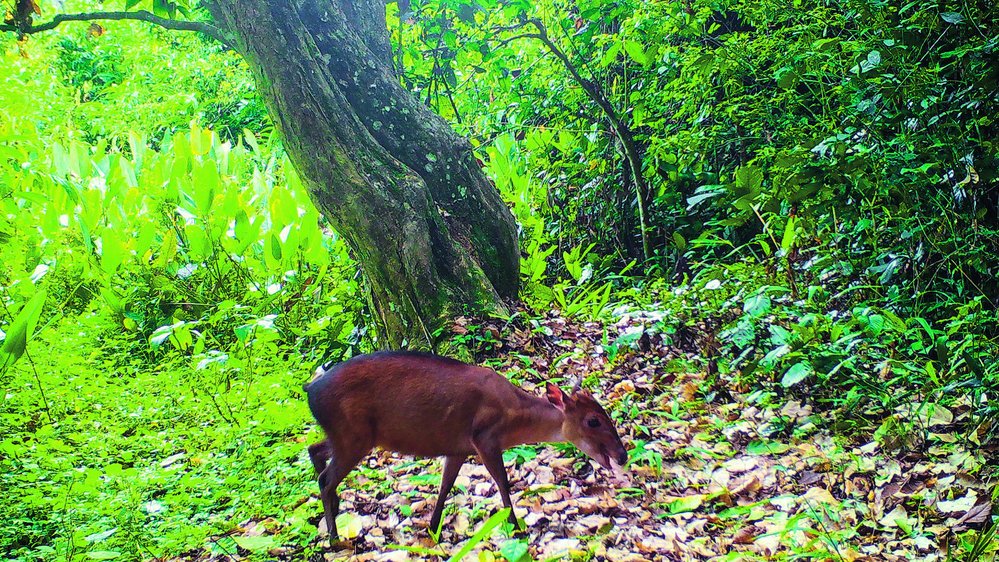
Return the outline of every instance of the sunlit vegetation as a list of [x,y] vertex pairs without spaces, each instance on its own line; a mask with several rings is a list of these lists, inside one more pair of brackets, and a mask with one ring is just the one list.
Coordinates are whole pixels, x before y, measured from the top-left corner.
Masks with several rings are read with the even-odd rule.
[[[988,3],[731,2],[425,0],[387,5],[392,64],[403,87],[471,141],[477,160],[517,219],[520,253],[520,301],[492,315],[461,313],[426,335],[440,353],[493,367],[527,389],[580,377],[606,404],[630,449],[628,480],[611,480],[570,447],[517,447],[506,454],[527,532],[519,534],[505,522],[483,468],[465,466],[438,545],[425,530],[441,468],[436,461],[371,457],[346,481],[339,529],[356,547],[335,556],[409,553],[416,558],[500,560],[595,559],[788,560],[996,560],[999,444],[999,12]],[[209,37],[132,21],[65,22],[44,34],[0,34],[0,458],[0,550],[8,560],[321,559],[327,548],[317,531],[322,510],[305,446],[318,438],[301,391],[317,365],[386,346],[384,310],[362,270],[366,256],[318,207],[305,170],[296,166],[243,57]],[[147,9],[172,21],[211,21],[206,9],[156,0],[106,8]],[[90,10],[90,5],[19,1],[6,6],[5,29],[27,5],[36,25],[58,13]]]

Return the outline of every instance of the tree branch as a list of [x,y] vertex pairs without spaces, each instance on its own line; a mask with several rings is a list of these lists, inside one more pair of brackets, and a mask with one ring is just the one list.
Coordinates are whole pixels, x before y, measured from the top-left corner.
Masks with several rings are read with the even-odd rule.
[[520,39],[526,39],[524,38],[541,40],[542,36],[539,34],[524,33],[526,34],[522,34],[508,37],[497,42],[496,45],[497,47],[501,47]]
[[622,145],[625,155],[625,159],[632,174],[635,185],[637,203],[644,258],[649,259],[651,251],[648,235],[648,220],[646,206],[649,199],[649,190],[642,171],[642,153],[634,139],[634,133],[614,108],[610,101],[597,83],[582,76],[577,68],[563,50],[559,48],[549,36],[545,25],[538,19],[531,18],[511,26],[499,28],[495,31],[511,31],[530,25],[536,29],[538,33],[523,33],[500,41],[502,45],[517,39],[528,38],[539,40],[555,57],[559,59],[575,81],[589,98],[603,111]]
[[125,20],[144,21],[171,30],[197,32],[213,38],[231,49],[230,43],[220,29],[210,24],[203,22],[176,20],[160,17],[148,11],[141,10],[132,12],[107,11],[66,14],[58,14],[49,21],[38,25],[33,25],[29,22],[0,23],[0,32],[16,32],[22,35],[29,35],[51,30],[65,22],[108,20],[120,21]]

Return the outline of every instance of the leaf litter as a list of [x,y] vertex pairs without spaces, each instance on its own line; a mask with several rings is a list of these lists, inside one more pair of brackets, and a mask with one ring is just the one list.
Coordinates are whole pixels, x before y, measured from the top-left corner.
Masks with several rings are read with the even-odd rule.
[[[616,419],[621,436],[632,450],[628,471],[619,478],[600,468],[569,446],[520,447],[506,454],[516,513],[526,528],[518,534],[496,530],[471,550],[465,559],[485,560],[576,559],[619,561],[778,560],[804,556],[820,560],[861,561],[944,560],[958,533],[987,527],[994,508],[994,490],[981,476],[995,459],[947,431],[955,416],[945,409],[922,406],[913,415],[930,428],[935,445],[900,456],[868,438],[834,435],[811,405],[794,400],[768,406],[750,404],[747,393],[711,390],[705,373],[693,369],[698,349],[674,349],[646,330],[651,318],[632,314],[613,324],[571,321],[554,313],[529,325],[509,326],[458,319],[454,332],[464,335],[475,329],[488,336],[492,348],[478,358],[535,393],[552,377],[566,386],[581,376]],[[340,533],[346,540],[329,550],[318,489],[293,510],[308,513],[319,530],[311,549],[281,545],[282,522],[272,518],[245,522],[229,535],[240,549],[222,556],[207,549],[182,558],[189,560],[241,559],[254,552],[275,559],[389,561],[451,558],[501,504],[488,472],[474,460],[464,465],[448,502],[439,543],[431,539],[427,526],[438,491],[441,467],[437,459],[415,459],[377,450],[341,485]],[[635,343],[622,352],[603,344],[620,336]],[[308,466],[303,435],[303,477]]]

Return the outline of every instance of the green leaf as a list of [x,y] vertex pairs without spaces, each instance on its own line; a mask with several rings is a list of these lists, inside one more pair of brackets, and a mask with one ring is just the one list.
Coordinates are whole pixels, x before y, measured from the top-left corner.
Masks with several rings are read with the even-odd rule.
[[641,44],[635,41],[625,40],[623,44],[624,49],[629,56],[636,62],[642,65],[647,64],[648,57]]
[[489,518],[469,540],[465,542],[461,549],[452,555],[447,562],[459,562],[490,534],[497,527],[509,517],[510,508],[504,508],[499,511]]
[[793,247],[795,240],[795,235],[796,217],[790,216],[787,221],[781,244],[781,248],[785,255],[789,253]]
[[154,15],[165,18],[170,18],[170,13],[169,2],[166,0],[153,0],[152,5]]
[[501,545],[500,550],[500,554],[509,562],[517,562],[523,559],[527,556],[529,549],[527,542],[520,540],[508,540]]
[[821,39],[817,40],[812,43],[812,48],[816,51],[822,51],[828,49],[842,41],[842,39],[838,37],[829,38]]
[[746,299],[742,310],[751,317],[754,318],[758,318],[771,310],[771,299],[766,294],[760,293]]
[[704,503],[704,495],[702,494],[693,495],[682,497],[667,503],[665,507],[670,515],[692,512],[698,509]]
[[799,362],[789,368],[785,373],[781,382],[784,387],[791,387],[801,382],[810,376],[813,372],[811,365],[806,362]]
[[752,194],[758,194],[763,182],[763,171],[761,167],[750,165],[745,165],[738,168],[735,175],[737,187],[748,191]]
[[459,5],[456,11],[456,14],[460,20],[470,25],[475,25],[475,13],[481,9],[477,4],[469,3]]
[[173,336],[175,331],[186,324],[183,322],[178,322],[174,324],[158,327],[153,333],[150,338],[151,347],[156,348],[160,346],[172,336]]
[[955,12],[946,12],[941,14],[941,18],[948,23],[957,25],[962,23],[965,21],[965,17],[961,13]]
[[623,44],[619,42],[613,42],[601,58],[598,64],[602,67],[605,67],[613,63],[622,49]]
[[746,451],[748,454],[757,455],[762,455],[781,454],[790,449],[790,446],[786,444],[767,440],[757,440],[752,442],[747,446]]
[[341,535],[347,539],[352,539],[358,536],[363,529],[363,519],[352,513],[340,513],[336,519],[335,524]]
[[119,529],[116,527],[111,529],[101,532],[89,535],[84,538],[85,541],[91,543],[103,541],[115,533]]
[[91,559],[100,560],[107,560],[114,559],[122,555],[121,553],[116,551],[91,551],[86,553],[86,556]]
[[282,244],[279,238],[276,233],[272,233],[269,240],[271,253],[271,257],[276,261],[280,261],[282,257]]
[[877,314],[872,314],[867,317],[869,327],[874,334],[875,335],[880,335],[884,331],[885,325],[885,319],[883,315]]
[[252,552],[264,552],[278,545],[273,536],[268,535],[252,536],[243,536],[237,535],[232,537],[236,544],[243,548]]
[[785,89],[789,89],[794,86],[797,75],[793,68],[788,67],[784,67],[779,69],[774,73],[774,77],[779,87]]
[[881,64],[882,60],[880,52],[876,50],[873,50],[868,53],[866,60],[860,62],[860,64],[854,66],[850,69],[851,74],[860,74],[871,70],[877,67]]
[[8,328],[0,351],[3,355],[3,359],[0,365],[8,367],[18,360],[24,354],[27,343],[34,332],[35,327],[42,311],[47,292],[42,288],[25,304],[11,323]]

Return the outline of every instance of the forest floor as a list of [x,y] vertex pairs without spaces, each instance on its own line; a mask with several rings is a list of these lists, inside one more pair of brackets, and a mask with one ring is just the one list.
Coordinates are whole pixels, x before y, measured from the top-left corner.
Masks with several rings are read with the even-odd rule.
[[[610,475],[570,447],[518,449],[507,455],[516,512],[526,525],[526,537],[497,529],[470,550],[477,560],[579,559],[588,560],[777,560],[797,558],[848,561],[943,560],[961,532],[986,522],[992,510],[990,489],[976,477],[982,462],[981,452],[947,431],[956,415],[948,410],[927,408],[898,415],[899,420],[923,429],[916,452],[902,454],[882,447],[891,437],[875,440],[833,434],[829,415],[795,399],[769,405],[711,381],[703,372],[682,372],[692,356],[644,337],[629,351],[610,355],[600,342],[640,330],[651,318],[639,315],[624,317],[615,324],[575,323],[553,316],[529,327],[475,326],[480,332],[501,336],[490,353],[501,362],[497,370],[560,375],[566,382],[581,374],[609,410],[617,411],[619,432],[632,450],[630,468],[622,478]],[[310,559],[398,560],[454,557],[500,503],[492,481],[480,464],[466,463],[450,498],[439,543],[432,541],[426,528],[437,492],[440,467],[438,461],[416,461],[381,452],[367,458],[367,469],[350,477],[341,488],[341,534],[349,538],[336,550],[318,550]],[[244,522],[239,531],[250,537],[280,532],[280,523],[265,520]],[[274,548],[269,556],[296,560],[306,553]],[[313,509],[317,524],[322,510],[317,493],[302,500]],[[455,327],[459,333],[470,329],[461,321]],[[541,392],[529,382],[521,382],[526,389]],[[211,559],[207,552],[187,559]],[[327,545],[324,533],[316,544]]]

